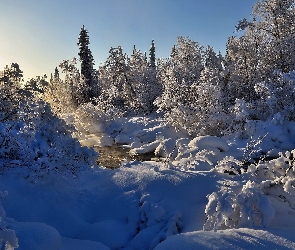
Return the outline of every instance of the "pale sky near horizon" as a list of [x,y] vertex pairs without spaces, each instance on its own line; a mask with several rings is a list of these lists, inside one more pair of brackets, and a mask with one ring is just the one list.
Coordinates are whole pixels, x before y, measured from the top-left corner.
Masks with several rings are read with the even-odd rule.
[[224,52],[228,36],[234,35],[235,26],[239,20],[249,17],[256,0],[0,0],[0,32],[1,36],[0,43],[0,71],[6,65],[16,61],[24,72],[25,79],[54,72],[54,68],[60,64],[63,60],[78,57],[78,48],[77,43],[80,30],[83,24],[89,32],[90,40],[90,48],[92,52],[97,66],[106,60],[110,47],[122,46],[125,53],[130,54],[134,45],[143,52],[149,50],[152,38],[156,43],[156,57],[168,57],[173,46],[178,36],[187,36],[205,46],[213,46],[216,51],[220,50]]

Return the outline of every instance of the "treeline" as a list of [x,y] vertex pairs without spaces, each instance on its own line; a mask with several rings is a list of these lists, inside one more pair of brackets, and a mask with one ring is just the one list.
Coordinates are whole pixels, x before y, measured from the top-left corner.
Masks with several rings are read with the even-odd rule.
[[[77,69],[77,59],[63,61],[51,76],[49,80],[42,78],[31,79],[26,85],[26,89],[33,91],[35,98],[49,103],[53,111],[57,114],[77,110],[81,113],[92,112],[104,119],[113,119],[117,117],[156,112],[161,112],[175,128],[185,128],[192,136],[205,134],[218,135],[243,132],[247,123],[252,120],[273,120],[273,122],[281,122],[294,119],[295,113],[295,86],[294,82],[295,58],[295,0],[260,0],[254,7],[250,20],[243,19],[236,27],[239,35],[228,38],[225,57],[215,51],[211,46],[205,47],[187,37],[179,37],[168,58],[164,59],[156,57],[155,45],[153,40],[148,55],[135,48],[130,56],[124,53],[121,47],[111,48],[107,60],[98,69],[94,69],[94,60],[89,46],[90,42],[88,33],[83,25],[78,40],[81,69]],[[59,72],[64,75],[63,80]]]

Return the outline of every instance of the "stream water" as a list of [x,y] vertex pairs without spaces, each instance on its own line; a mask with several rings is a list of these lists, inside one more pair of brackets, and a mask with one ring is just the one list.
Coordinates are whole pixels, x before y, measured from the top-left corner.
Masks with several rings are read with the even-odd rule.
[[131,155],[129,154],[130,148],[126,148],[116,145],[112,145],[114,146],[106,146],[102,147],[94,146],[94,148],[99,154],[99,158],[98,156],[97,163],[98,165],[106,167],[106,168],[115,169],[120,167],[122,162],[127,160],[128,161],[138,160],[141,161],[158,160],[155,157],[154,153],[150,153],[138,155]]

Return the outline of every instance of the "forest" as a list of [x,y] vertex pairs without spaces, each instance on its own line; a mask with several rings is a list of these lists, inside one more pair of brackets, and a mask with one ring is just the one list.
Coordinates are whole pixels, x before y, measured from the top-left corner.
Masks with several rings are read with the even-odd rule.
[[[1,196],[0,249],[141,249],[230,249],[264,249],[268,248],[295,249],[294,227],[295,215],[295,6],[294,0],[259,0],[254,7],[250,20],[242,19],[235,27],[236,35],[228,38],[225,55],[186,37],[178,37],[168,58],[157,58],[156,41],[152,40],[148,53],[138,50],[135,45],[131,55],[127,55],[120,46],[110,48],[108,59],[95,69],[88,30],[83,25],[78,36],[77,58],[62,61],[50,76],[38,76],[24,82],[22,69],[18,63],[7,65],[0,74],[0,184]],[[97,148],[107,148],[111,158],[113,148],[124,148],[127,157],[116,166],[105,166],[100,162],[101,152]],[[148,156],[149,160],[140,160],[139,156]]]

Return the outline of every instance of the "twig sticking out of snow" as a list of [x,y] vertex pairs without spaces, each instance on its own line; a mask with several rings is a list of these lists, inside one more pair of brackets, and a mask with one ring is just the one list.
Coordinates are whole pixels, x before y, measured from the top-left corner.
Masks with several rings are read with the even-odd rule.
[[166,147],[164,147],[165,151],[167,152],[167,156],[164,162],[165,163],[165,167],[168,168],[169,166],[169,165],[171,158],[175,151],[177,147],[177,145],[175,145],[170,153],[168,152]]
[[256,147],[261,144],[268,134],[268,133],[261,137],[259,136],[256,140],[251,137],[249,144],[248,142],[244,150],[243,156],[242,159],[243,165],[250,162],[252,158],[252,156],[256,153],[257,153],[262,149]]

